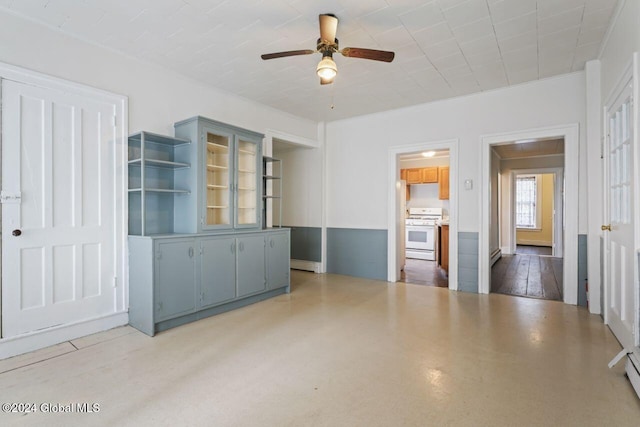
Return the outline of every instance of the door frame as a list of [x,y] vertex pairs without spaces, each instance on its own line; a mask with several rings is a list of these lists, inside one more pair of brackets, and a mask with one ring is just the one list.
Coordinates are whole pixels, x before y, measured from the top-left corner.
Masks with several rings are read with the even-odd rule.
[[579,124],[571,124],[481,136],[481,154],[480,158],[481,182],[480,202],[481,206],[479,244],[479,293],[489,294],[490,290],[490,276],[491,272],[489,247],[490,207],[491,150],[492,146],[528,139],[564,138],[565,144],[565,189],[564,208],[565,236],[563,264],[572,268],[563,268],[564,303],[577,305],[578,295],[578,240],[579,144]]
[[[12,65],[0,62],[0,80],[9,80],[24,84],[83,96],[98,97],[113,104],[116,109],[117,138],[112,151],[114,166],[113,182],[114,186],[113,214],[115,219],[114,252],[114,270],[116,275],[113,286],[116,288],[114,304],[116,308],[113,313],[75,323],[62,325],[9,338],[0,338],[0,359],[20,354],[79,337],[115,327],[128,324],[128,277],[127,246],[128,223],[127,219],[128,205],[127,179],[128,113],[128,97]],[[1,285],[0,288],[0,320],[2,315],[1,310]],[[0,134],[0,147],[3,142]]]
[[400,281],[400,271],[397,261],[397,254],[400,249],[400,239],[406,238],[400,231],[401,223],[406,219],[400,217],[398,213],[399,207],[398,190],[400,183],[400,168],[399,159],[400,155],[424,151],[449,149],[449,186],[450,190],[449,199],[449,220],[450,224],[449,251],[449,290],[458,290],[458,208],[458,154],[459,138],[446,140],[404,145],[390,147],[388,151],[388,219],[387,256],[387,281],[392,282]]
[[[555,257],[563,258],[563,242],[562,233],[557,231],[562,230],[562,226],[564,213],[564,204],[562,198],[562,178],[564,175],[564,168],[560,167],[551,167],[549,168],[516,169],[511,170],[510,179],[510,193],[509,216],[510,225],[509,229],[510,233],[509,249],[512,254],[516,254],[517,238],[517,231],[515,217],[516,207],[515,180],[518,175],[534,174],[538,175],[549,174],[554,174],[554,181],[553,208],[556,213],[553,220],[552,243],[552,256]],[[558,215],[558,207],[560,207],[560,214]]]

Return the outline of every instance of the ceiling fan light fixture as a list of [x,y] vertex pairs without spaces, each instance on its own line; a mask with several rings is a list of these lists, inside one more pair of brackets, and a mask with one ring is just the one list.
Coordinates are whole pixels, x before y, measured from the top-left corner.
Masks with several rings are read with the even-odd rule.
[[318,64],[317,69],[317,75],[322,79],[330,81],[334,79],[337,74],[337,65],[330,56],[324,56]]

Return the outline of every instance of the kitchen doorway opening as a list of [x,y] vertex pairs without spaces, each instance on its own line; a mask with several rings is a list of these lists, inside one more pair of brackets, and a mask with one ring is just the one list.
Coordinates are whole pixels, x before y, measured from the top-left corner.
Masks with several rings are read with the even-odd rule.
[[443,287],[457,290],[457,187],[457,139],[435,143],[396,147],[392,147],[389,152],[390,167],[388,252],[389,256],[388,271],[389,281]]
[[405,188],[404,195],[404,205],[399,214],[405,214],[405,251],[400,281],[414,284],[441,287],[448,287],[449,233],[449,149],[443,149],[404,154],[399,157],[401,185]]

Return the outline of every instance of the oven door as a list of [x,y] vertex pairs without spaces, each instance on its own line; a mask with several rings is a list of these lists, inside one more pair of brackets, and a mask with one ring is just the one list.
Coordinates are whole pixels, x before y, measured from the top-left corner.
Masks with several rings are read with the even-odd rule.
[[421,225],[406,225],[406,248],[409,249],[430,250],[434,250],[434,231],[433,226]]

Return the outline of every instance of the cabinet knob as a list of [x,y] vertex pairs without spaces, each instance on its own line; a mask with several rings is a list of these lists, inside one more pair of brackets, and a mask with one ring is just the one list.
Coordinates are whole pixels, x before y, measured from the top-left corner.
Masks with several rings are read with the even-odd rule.
[[17,237],[21,235],[22,233],[20,229],[16,229],[12,231],[12,235]]
[[602,231],[611,231],[611,226],[610,224],[608,225],[602,225],[601,228]]
[[270,241],[270,247],[273,248],[274,248],[274,242],[272,238]]

